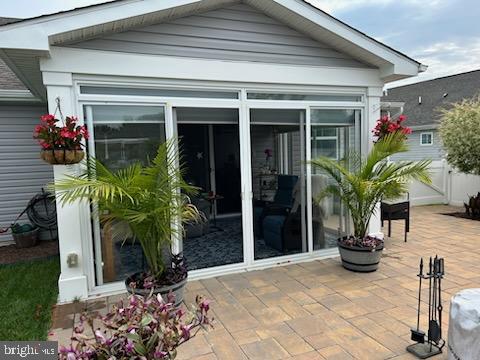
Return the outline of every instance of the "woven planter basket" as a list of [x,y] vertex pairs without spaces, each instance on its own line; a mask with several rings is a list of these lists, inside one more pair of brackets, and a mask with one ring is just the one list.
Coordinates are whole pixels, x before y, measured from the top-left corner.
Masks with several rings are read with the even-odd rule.
[[60,149],[56,150],[41,150],[40,157],[46,162],[53,165],[61,165],[74,164],[78,163],[83,159],[85,155],[83,150],[69,150]]

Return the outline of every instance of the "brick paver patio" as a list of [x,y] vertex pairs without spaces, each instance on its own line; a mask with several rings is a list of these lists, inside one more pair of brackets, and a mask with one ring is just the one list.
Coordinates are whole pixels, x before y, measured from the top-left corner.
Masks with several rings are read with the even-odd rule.
[[[196,294],[201,294],[211,299],[215,326],[213,330],[198,335],[179,349],[178,359],[249,359],[268,360],[288,358],[313,360],[318,359],[413,359],[404,348],[409,344],[410,328],[416,324],[417,273],[419,258],[437,254],[445,257],[446,277],[443,283],[444,317],[443,326],[447,337],[449,300],[451,295],[464,288],[480,287],[480,222],[441,215],[459,209],[445,206],[427,206],[413,208],[411,230],[407,244],[403,242],[403,222],[394,222],[392,239],[387,239],[383,258],[378,272],[365,274],[353,273],[343,269],[338,258],[310,262],[189,282],[186,297],[191,303]],[[51,339],[56,339],[67,345],[73,323],[73,305],[62,305],[55,309]],[[117,300],[119,295],[90,302],[88,307],[102,311]],[[435,359],[446,359],[446,347],[444,353]]]

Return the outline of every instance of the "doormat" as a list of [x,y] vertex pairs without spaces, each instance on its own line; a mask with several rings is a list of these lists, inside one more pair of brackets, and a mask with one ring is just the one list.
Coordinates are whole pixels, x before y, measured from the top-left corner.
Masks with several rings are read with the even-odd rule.
[[461,218],[465,219],[470,220],[480,221],[480,218],[473,218],[469,216],[464,212],[453,212],[451,213],[441,213],[441,215],[453,216],[454,217]]

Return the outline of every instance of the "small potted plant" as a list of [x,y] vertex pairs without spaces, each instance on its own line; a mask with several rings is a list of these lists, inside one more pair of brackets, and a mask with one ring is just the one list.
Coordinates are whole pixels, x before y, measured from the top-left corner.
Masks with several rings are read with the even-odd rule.
[[52,165],[61,164],[72,164],[79,163],[84,157],[84,152],[82,148],[84,140],[88,139],[89,135],[85,125],[78,125],[77,117],[71,116],[66,117],[63,126],[57,126],[62,122],[53,115],[48,114],[41,116],[41,124],[36,126],[34,132],[34,138],[38,140],[42,148],[40,156],[43,160]]
[[159,359],[170,360],[176,357],[178,347],[195,336],[198,330],[211,326],[211,320],[208,316],[209,306],[209,301],[197,296],[195,305],[187,311],[175,308],[173,296],[166,302],[160,295],[150,295],[146,297],[132,295],[125,301],[121,301],[113,306],[112,310],[104,316],[85,313],[80,316],[80,323],[74,328],[69,347],[59,347],[59,360],[92,359],[102,360],[113,359]]
[[140,243],[145,257],[148,269],[133,274],[125,280],[127,290],[132,293],[146,295],[151,292],[162,294],[165,298],[169,292],[175,293],[178,306],[183,299],[183,288],[187,280],[187,269],[181,255],[172,256],[170,250],[172,238],[183,236],[183,225],[201,219],[197,209],[190,201],[189,195],[196,194],[197,188],[190,185],[183,179],[184,169],[179,160],[179,153],[171,140],[160,145],[155,158],[146,166],[136,163],[114,172],[97,160],[90,158],[82,175],[70,176],[56,182],[53,187],[62,204],[81,200],[98,204],[100,221],[105,225],[103,229],[117,229],[116,236],[123,236],[124,240],[131,239]]
[[369,154],[364,158],[354,153],[339,161],[324,157],[320,157],[311,161],[312,166],[322,169],[333,179],[334,184],[327,186],[317,199],[319,203],[324,196],[331,194],[338,196],[349,211],[353,224],[354,229],[353,234],[337,239],[343,266],[350,271],[367,272],[374,271],[378,268],[384,244],[383,239],[368,234],[368,228],[371,217],[375,213],[376,205],[382,200],[395,199],[406,194],[409,180],[417,180],[430,185],[431,180],[428,170],[431,160],[426,160],[415,162],[410,161],[398,162],[389,162],[388,157],[398,153],[407,151],[405,131],[394,131],[380,137],[375,143]]

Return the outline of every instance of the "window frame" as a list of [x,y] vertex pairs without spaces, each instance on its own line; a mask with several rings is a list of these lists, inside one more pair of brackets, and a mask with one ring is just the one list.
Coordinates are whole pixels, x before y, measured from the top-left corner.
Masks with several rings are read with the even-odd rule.
[[[431,132],[421,132],[420,135],[420,146],[432,146],[434,142],[434,135],[433,131],[429,131]],[[429,143],[424,143],[423,140],[423,136],[426,135],[430,135],[431,142]]]

